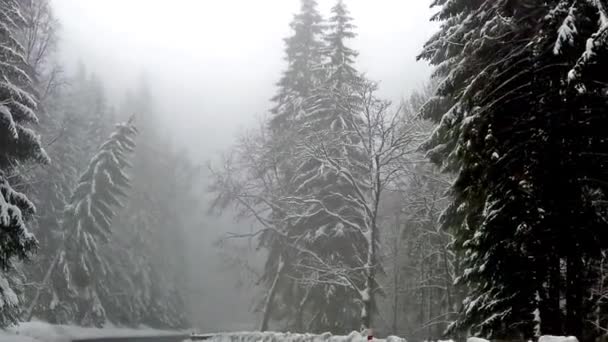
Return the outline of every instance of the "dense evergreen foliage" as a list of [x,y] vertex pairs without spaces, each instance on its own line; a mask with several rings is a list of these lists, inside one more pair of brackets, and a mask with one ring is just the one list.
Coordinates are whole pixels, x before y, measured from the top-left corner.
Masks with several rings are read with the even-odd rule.
[[258,132],[244,136],[221,169],[212,169],[215,180],[211,190],[217,195],[214,207],[235,209],[242,217],[255,219],[262,230],[250,236],[259,236],[259,246],[269,252],[262,277],[265,287],[265,295],[261,302],[262,319],[261,330],[269,329],[271,323],[298,331],[347,333],[353,330],[366,329],[378,324],[377,297],[383,294],[378,277],[384,275],[380,247],[381,214],[379,209],[388,192],[396,189],[406,173],[406,159],[413,158],[416,143],[419,139],[419,121],[405,119],[401,110],[378,98],[376,85],[365,78],[356,68],[357,52],[349,47],[350,40],[356,37],[355,26],[344,1],[339,1],[332,7],[329,19],[322,26],[315,2],[303,0],[301,10],[292,24],[295,35],[286,40],[288,69],[279,85],[279,92],[270,118]]
[[15,258],[25,260],[37,245],[37,241],[27,226],[27,220],[31,218],[35,211],[34,204],[23,194],[17,191],[11,185],[11,181],[19,183],[22,179],[17,171],[22,164],[30,162],[48,162],[48,157],[42,147],[39,136],[30,126],[38,122],[37,113],[38,101],[33,72],[25,57],[25,49],[18,40],[19,33],[24,29],[26,22],[20,10],[18,2],[10,0],[0,2],[0,173],[0,248],[1,252],[0,265],[3,272],[0,276],[0,326],[5,326],[16,322],[19,317],[20,295],[14,287],[14,276],[5,272],[13,270]]
[[452,331],[463,330],[493,338],[528,338],[541,334],[585,336],[585,317],[592,313],[592,305],[587,304],[592,276],[588,268],[600,255],[605,243],[605,216],[601,204],[605,189],[602,176],[606,171],[605,159],[597,157],[605,152],[605,133],[597,129],[606,125],[605,69],[600,62],[605,50],[606,10],[602,1],[553,1],[542,3],[527,1],[455,1],[434,1],[440,10],[434,18],[442,21],[442,28],[426,45],[420,57],[437,66],[436,75],[442,80],[435,98],[428,102],[423,114],[441,122],[427,144],[432,159],[458,174],[453,190],[454,198],[444,216],[444,228],[454,230],[457,248],[462,255],[465,268],[459,282],[468,286],[469,294]]
[[265,260],[252,268],[261,294],[255,301],[261,330],[346,333],[370,329],[420,340],[474,336],[497,340],[528,340],[544,335],[573,335],[583,341],[599,340],[608,330],[608,143],[608,2],[604,0],[432,0],[438,30],[424,45],[418,59],[435,67],[429,85],[397,106],[379,97],[379,85],[361,74],[357,50],[351,48],[357,28],[345,0],[336,0],[324,18],[317,0],[302,0],[285,43],[285,65],[267,116],[258,127],[240,135],[234,148],[219,163],[210,163],[209,176],[205,178],[186,152],[173,147],[174,137],[164,130],[177,107],[158,103],[156,74],[144,77],[132,92],[127,85],[105,84],[108,75],[88,71],[84,61],[73,70],[62,64],[57,49],[61,36],[50,0],[0,0],[0,329],[21,321],[40,319],[51,323],[101,327],[112,325],[169,329],[188,328],[189,273],[185,268],[189,233],[199,228],[204,198],[195,191],[209,181],[212,209],[225,210],[253,228],[249,233],[229,233],[219,244],[238,238],[254,239]]
[[[184,156],[171,148],[156,131],[149,133],[158,123],[139,116],[155,110],[152,104],[145,107],[124,106],[118,114],[106,93],[100,76],[89,72],[82,62],[73,75],[65,73],[56,52],[59,25],[48,0],[11,0],[0,2],[2,61],[2,114],[0,118],[0,220],[3,242],[2,276],[0,282],[3,304],[0,313],[0,326],[7,326],[21,320],[41,319],[54,323],[102,326],[108,324],[165,328],[186,327],[188,323],[184,313],[185,274],[176,265],[183,262],[183,244],[182,231],[163,228],[177,222],[186,226],[185,219],[197,204],[190,186],[197,171]],[[116,121],[136,113],[145,131],[143,145],[157,144],[148,148],[147,160],[154,160],[154,165],[138,163],[144,153],[135,147],[131,139],[135,129],[130,124],[121,125],[108,141]],[[136,219],[126,222],[125,213],[145,213],[153,205],[169,208],[142,224]],[[140,197],[138,191],[157,183],[157,177],[172,179],[164,189]],[[160,154],[168,163],[160,166],[156,146],[164,146]],[[150,95],[128,99],[132,101],[150,102]],[[130,243],[130,233],[142,242],[135,248]],[[16,260],[30,257],[35,262],[14,264]],[[163,174],[147,174],[150,169],[161,169]],[[178,216],[174,206],[189,210]],[[125,172],[128,164],[134,164],[129,177]]]

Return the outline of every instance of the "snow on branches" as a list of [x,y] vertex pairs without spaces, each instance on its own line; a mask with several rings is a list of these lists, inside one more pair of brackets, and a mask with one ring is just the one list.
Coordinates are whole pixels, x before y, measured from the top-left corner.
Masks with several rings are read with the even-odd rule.
[[[100,253],[100,244],[110,241],[112,219],[116,209],[122,207],[121,198],[126,197],[126,191],[130,186],[130,180],[125,171],[130,165],[128,157],[135,147],[134,137],[138,132],[131,122],[117,125],[115,131],[106,142],[101,145],[98,152],[91,160],[88,167],[82,174],[64,214],[63,244],[48,272],[46,278],[50,277],[53,271],[58,272],[60,280],[58,286],[68,287],[63,291],[58,291],[62,296],[61,300],[70,310],[71,319],[85,326],[104,324],[106,319],[102,295],[106,289],[103,274],[108,274],[108,263]],[[79,298],[79,301],[74,301],[72,297]]]

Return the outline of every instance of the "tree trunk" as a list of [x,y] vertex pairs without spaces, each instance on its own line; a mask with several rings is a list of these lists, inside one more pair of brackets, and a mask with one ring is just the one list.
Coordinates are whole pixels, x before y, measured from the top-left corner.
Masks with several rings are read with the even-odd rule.
[[53,271],[58,261],[62,251],[62,249],[59,249],[52,260],[42,281],[39,287],[37,287],[35,295],[26,311],[25,316],[27,322],[32,320],[35,307],[38,303],[40,296],[42,288],[44,288],[50,279]]
[[453,306],[452,291],[453,282],[450,274],[449,267],[449,259],[447,247],[443,246],[443,263],[445,280],[446,294],[446,311],[447,319],[451,321],[451,314],[454,310]]
[[[425,288],[422,283],[426,277],[425,270],[425,264],[424,262],[420,262],[419,281],[419,289],[418,289],[420,301],[419,306],[419,326],[423,328],[425,321]],[[421,335],[423,335],[425,331],[421,331]]]
[[278,284],[284,268],[284,264],[282,256],[279,256],[278,265],[273,281],[267,295],[263,313],[263,318],[260,329],[262,332],[268,330],[269,321],[270,319],[273,300],[277,290]]
[[368,243],[367,270],[367,274],[365,283],[365,287],[361,296],[362,301],[361,328],[363,330],[372,328],[372,318],[373,302],[375,287],[376,249],[377,229],[374,223],[373,224],[367,237]]
[[309,297],[310,293],[310,288],[306,288],[306,291],[303,297],[300,301],[297,309],[295,321],[296,328],[296,332],[300,333],[304,333],[304,329],[303,320],[304,309]]
[[560,258],[555,255],[549,255],[546,265],[542,265],[545,270],[545,286],[540,296],[539,310],[540,316],[540,333],[543,335],[549,335],[560,336],[564,334],[561,320],[560,299],[561,276],[560,265]]
[[397,324],[398,320],[399,300],[399,278],[400,274],[399,265],[399,243],[401,240],[401,226],[399,216],[397,213],[395,220],[395,230],[397,233],[393,240],[393,251],[394,255],[393,264],[393,296],[392,329],[392,333],[398,337],[398,329]]
[[575,336],[581,341],[582,336],[584,320],[582,309],[583,294],[582,283],[581,279],[584,275],[582,260],[580,256],[574,255],[570,255],[567,259],[567,267],[566,278],[567,282],[566,287],[566,329],[565,334]]
[[[427,326],[428,324],[427,331],[427,337],[429,341],[430,341],[434,340],[433,331],[433,325],[432,323],[434,311],[433,312],[434,300],[434,288],[435,287],[431,286],[427,288],[428,294],[428,306],[427,313],[428,317],[426,321]],[[431,274],[431,278],[433,276],[432,272]]]
[[366,285],[362,295],[362,300],[363,306],[361,316],[361,330],[371,329],[371,312],[372,308],[371,291],[371,287],[369,284],[373,281],[373,277],[368,274],[367,280],[366,281]]
[[397,321],[398,321],[399,299],[399,287],[398,289],[399,281],[399,277],[396,270],[394,270],[393,281],[393,297],[392,328],[392,332],[394,335],[398,335]]

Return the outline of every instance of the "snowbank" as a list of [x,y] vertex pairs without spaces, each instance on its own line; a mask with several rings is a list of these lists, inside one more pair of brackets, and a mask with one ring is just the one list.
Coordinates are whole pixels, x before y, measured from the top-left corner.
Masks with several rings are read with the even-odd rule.
[[577,338],[573,336],[567,336],[569,337],[564,336],[560,336],[544,335],[546,336],[541,336],[538,341],[539,342],[578,342]]
[[74,326],[58,325],[53,325],[43,322],[34,322],[21,323],[17,326],[10,328],[5,331],[0,330],[0,342],[69,342],[75,339],[82,339],[100,337],[122,337],[175,335],[180,333],[149,329],[131,329],[111,327],[101,329],[97,328],[86,328]]
[[[237,332],[233,333],[220,333],[213,336],[207,341],[212,342],[367,342],[367,336],[357,332],[353,332],[346,336],[335,336],[330,333],[326,333],[318,335],[312,334],[295,334],[289,333],[263,332]],[[382,339],[373,339],[377,342],[406,342],[406,340],[402,338],[394,336],[390,336],[386,340]]]
[[467,337],[467,342],[490,342],[487,340],[482,338],[474,337],[469,337],[468,339]]
[[10,332],[8,332],[0,330],[0,342],[40,342],[40,340],[36,340],[32,338],[29,337],[16,335]]

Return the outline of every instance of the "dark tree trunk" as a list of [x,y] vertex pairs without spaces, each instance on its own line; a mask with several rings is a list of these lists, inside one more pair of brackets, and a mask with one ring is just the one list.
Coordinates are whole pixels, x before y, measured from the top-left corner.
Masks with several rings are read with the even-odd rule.
[[542,335],[552,335],[559,336],[563,335],[562,317],[560,307],[560,293],[561,283],[560,258],[554,254],[547,257],[547,264],[541,266],[545,266],[545,283],[546,285],[541,294],[540,303],[539,302],[541,323],[540,327]]
[[303,317],[306,304],[308,301],[310,293],[310,289],[308,288],[307,288],[302,298],[299,302],[296,314],[295,323],[296,332],[303,333],[305,332],[304,329]]
[[584,275],[583,268],[583,264],[580,256],[572,255],[567,258],[566,285],[566,334],[574,336],[581,340],[583,332],[584,320],[582,307],[583,305],[583,285],[581,280]]
[[272,305],[284,267],[282,256],[279,259],[279,264],[276,271],[273,281],[270,288],[269,288],[264,307],[263,318],[260,330],[264,331],[268,330],[268,327],[271,315]]

